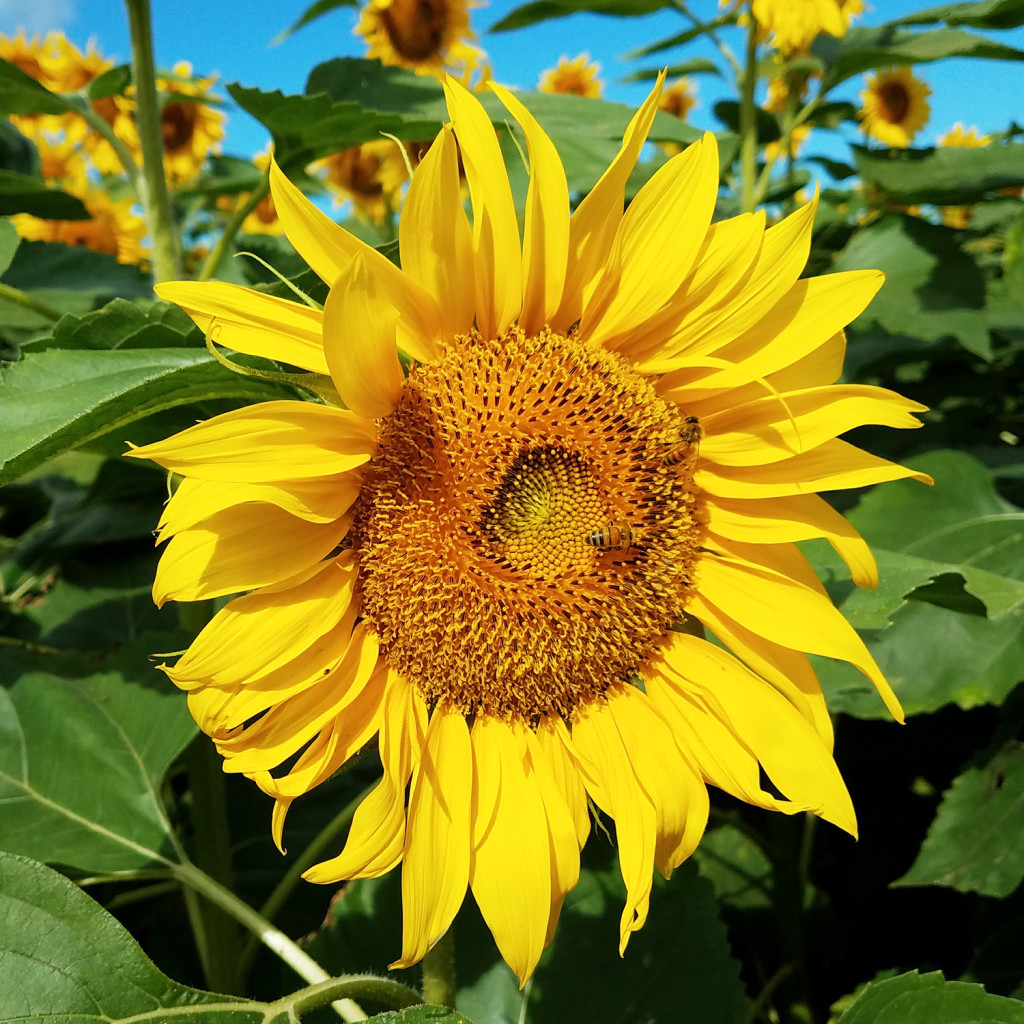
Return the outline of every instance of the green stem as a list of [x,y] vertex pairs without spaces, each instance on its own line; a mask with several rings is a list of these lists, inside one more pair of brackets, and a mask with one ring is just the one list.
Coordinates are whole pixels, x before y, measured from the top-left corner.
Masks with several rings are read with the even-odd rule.
[[95,110],[90,99],[85,95],[84,100],[84,106],[75,106],[75,112],[81,116],[97,134],[101,136],[113,149],[128,177],[132,187],[138,197],[142,199],[141,171],[130,150],[115,133],[111,125],[100,115]]
[[[375,781],[346,806],[315,838],[296,859],[260,909],[259,913],[266,920],[273,921],[290,896],[305,871],[320,859],[325,849],[336,841],[338,837],[350,823],[359,805],[379,784]],[[258,947],[256,936],[251,936],[241,953],[239,967],[240,977],[244,978]]]
[[[273,952],[309,984],[314,985],[333,980],[327,972],[289,937],[272,925],[242,900],[185,859],[171,867],[173,874],[189,891],[199,894],[228,913],[254,934]],[[367,1019],[361,1009],[349,999],[340,999],[334,1007],[343,1019],[350,1022]]]
[[199,282],[209,280],[216,272],[227,251],[245,220],[268,194],[270,190],[268,169],[259,185],[237,209],[226,225],[221,236],[203,264],[198,275]]
[[338,999],[346,997],[350,1000],[355,997],[399,1009],[419,1004],[421,1000],[420,995],[412,989],[395,981],[368,975],[350,975],[343,978],[333,978],[290,995],[270,1005],[276,1010],[291,1013],[298,1016]]
[[456,985],[454,947],[454,936],[450,927],[448,932],[438,940],[422,960],[423,996],[426,1003],[455,1009]]
[[0,299],[13,302],[37,313],[55,322],[61,319],[64,314],[59,310],[41,301],[34,298],[21,290],[0,282]]
[[148,0],[125,0],[129,18],[132,49],[133,78],[136,94],[136,115],[143,161],[138,187],[153,247],[153,272],[157,283],[181,277],[178,248],[163,165],[162,129],[153,54],[150,8]]
[[741,141],[741,212],[753,212],[756,207],[755,186],[757,155],[757,111],[755,103],[755,92],[758,74],[757,69],[757,24],[751,15],[747,33],[745,66],[741,79],[739,120]]

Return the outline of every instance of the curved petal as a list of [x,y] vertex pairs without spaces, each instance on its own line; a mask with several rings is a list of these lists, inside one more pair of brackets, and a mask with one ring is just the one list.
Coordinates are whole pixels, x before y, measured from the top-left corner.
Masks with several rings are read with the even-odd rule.
[[125,456],[151,459],[166,469],[198,479],[258,483],[320,477],[352,470],[368,461],[378,448],[375,423],[347,411],[300,401],[281,400],[261,403],[218,415],[156,443],[133,447]]
[[369,271],[375,277],[391,304],[399,312],[399,346],[418,360],[428,362],[437,357],[436,343],[441,335],[441,314],[436,301],[383,255],[345,230],[324,214],[293,185],[272,158],[270,166],[270,184],[276,210],[289,240],[303,258],[325,283],[333,285],[357,253],[362,255]]
[[523,248],[523,298],[520,326],[528,335],[536,333],[552,321],[561,302],[565,279],[569,239],[569,194],[565,172],[558,153],[550,139],[527,109],[511,92],[492,81],[489,86],[522,127],[526,137],[530,163],[530,178],[527,196]]
[[299,519],[271,504],[253,502],[228,508],[206,518],[201,525],[178,534],[170,540],[158,564],[153,587],[153,599],[160,608],[169,600],[194,601],[252,590],[285,580],[319,562],[338,546],[348,531],[351,519],[350,515],[329,523],[313,523]]
[[497,337],[519,316],[522,306],[522,262],[519,231],[509,179],[493,125],[479,101],[453,78],[447,77],[443,83],[449,111],[462,155],[473,211],[473,233],[477,328],[484,337]]
[[202,282],[167,282],[154,285],[154,290],[160,298],[182,307],[205,334],[211,331],[211,324],[216,326],[215,342],[239,352],[266,357],[323,374],[328,372],[322,344],[322,314],[320,310],[241,286],[218,281]]
[[331,376],[340,397],[353,412],[368,419],[384,417],[392,412],[402,389],[404,378],[397,350],[397,313],[367,267],[362,255],[357,253],[331,289],[324,308],[324,348]]
[[528,758],[523,732],[495,717],[477,717],[471,732],[474,763],[475,794],[494,793],[491,801],[485,797],[479,807],[475,800],[472,810],[472,851],[468,880],[482,915],[492,933],[502,956],[523,983],[531,976],[544,946],[551,906],[551,864],[547,819],[533,762]]
[[473,324],[475,308],[472,230],[463,207],[457,148],[452,127],[446,124],[425,154],[410,183],[399,223],[400,250],[403,269],[415,282],[437,301],[442,317],[444,339],[469,332]]
[[586,790],[578,769],[566,746],[567,730],[562,720],[549,716],[539,722],[536,732],[538,756],[546,762],[547,770],[564,800],[573,820],[578,848],[582,849],[590,833],[590,818]]
[[446,932],[464,899],[469,879],[470,859],[470,806],[473,772],[473,759],[469,733],[464,715],[440,704],[432,713],[422,757],[413,773],[410,793],[402,876],[403,933],[402,956],[391,967],[407,967],[417,962]]

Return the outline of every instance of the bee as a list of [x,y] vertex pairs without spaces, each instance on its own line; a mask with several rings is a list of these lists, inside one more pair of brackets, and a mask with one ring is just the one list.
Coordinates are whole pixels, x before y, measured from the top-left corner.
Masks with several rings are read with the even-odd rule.
[[662,458],[662,464],[668,466],[674,466],[685,460],[695,461],[699,450],[699,445],[703,432],[697,417],[692,415],[686,417],[679,431],[679,436],[677,441],[668,445],[668,449]]
[[586,543],[605,551],[620,550],[628,550],[633,547],[638,539],[638,531],[634,531],[629,525],[620,526],[609,522],[605,526],[591,531],[586,538]]

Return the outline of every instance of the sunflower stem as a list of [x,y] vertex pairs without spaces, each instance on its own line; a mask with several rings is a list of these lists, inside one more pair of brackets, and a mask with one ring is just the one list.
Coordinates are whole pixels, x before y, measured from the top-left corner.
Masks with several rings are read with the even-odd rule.
[[366,999],[400,1009],[420,1003],[420,996],[413,989],[392,980],[368,975],[352,975],[341,978],[333,978],[290,995],[271,1005],[282,1012],[282,1016],[289,1011],[296,1017],[342,997]]
[[423,988],[423,998],[426,1003],[455,1009],[456,987],[454,937],[453,932],[450,928],[428,952],[422,962]]
[[128,13],[132,48],[132,67],[136,96],[136,115],[143,161],[138,187],[153,248],[153,271],[156,282],[175,279],[181,276],[177,243],[163,163],[162,126],[157,92],[151,28],[151,15],[148,0],[125,0]]
[[111,125],[95,110],[89,97],[85,95],[82,106],[74,105],[75,112],[85,120],[89,126],[111,146],[122,166],[137,197],[142,201],[141,171],[130,150],[116,134]]
[[[320,859],[325,849],[332,844],[351,821],[359,805],[376,787],[378,783],[374,782],[349,803],[314,839],[295,860],[260,909],[259,914],[268,921],[273,921],[290,896],[305,871]],[[258,948],[258,936],[251,935],[241,953],[239,967],[240,976],[244,979]]]
[[758,77],[757,64],[757,23],[751,15],[748,26],[747,33],[745,66],[740,83],[740,100],[739,121],[741,141],[741,212],[753,212],[756,207],[757,140],[757,111],[755,103],[755,91]]
[[64,314],[59,310],[34,298],[21,290],[0,282],[0,299],[12,302],[39,314],[48,319],[55,322],[61,319]]
[[198,275],[199,282],[208,280],[215,274],[235,237],[246,219],[270,192],[269,167],[258,186],[236,210],[226,225],[220,237],[202,265]]

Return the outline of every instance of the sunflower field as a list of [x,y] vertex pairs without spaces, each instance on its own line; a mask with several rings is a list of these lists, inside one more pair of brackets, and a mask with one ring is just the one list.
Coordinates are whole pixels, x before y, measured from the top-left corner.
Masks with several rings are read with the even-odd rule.
[[[123,65],[54,31],[0,36],[0,1021],[471,1024],[1024,1024],[1024,128],[967,108],[960,123],[935,125],[929,76],[954,59],[978,77],[1023,59],[1024,0],[971,0],[889,17],[857,0],[493,0],[488,34],[469,0],[324,0],[280,14],[283,37],[349,21],[339,56],[311,68],[304,93],[228,81],[188,60],[156,66],[150,0],[123,0],[132,53]],[[499,37],[528,50],[557,25],[582,49],[595,14],[621,25],[628,79],[647,95],[626,105],[586,52],[554,58],[537,81],[503,81],[487,52]],[[266,130],[267,147],[253,158],[231,154],[230,115],[242,110]],[[675,17],[670,35],[649,31],[653,14]]]

